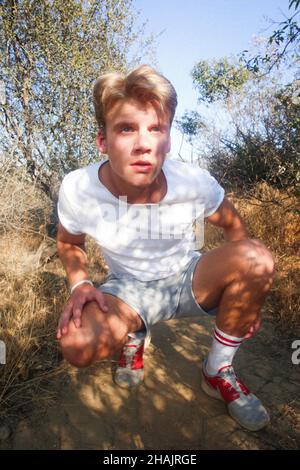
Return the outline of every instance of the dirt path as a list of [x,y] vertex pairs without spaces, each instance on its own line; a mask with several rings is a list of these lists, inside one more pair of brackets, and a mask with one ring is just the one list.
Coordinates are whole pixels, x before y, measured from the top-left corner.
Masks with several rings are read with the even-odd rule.
[[271,413],[271,424],[264,430],[257,432],[246,432],[227,415],[224,404],[205,396],[200,387],[201,358],[206,356],[211,340],[213,318],[202,318],[197,321],[191,320],[172,321],[158,325],[152,330],[152,342],[145,355],[145,382],[135,390],[129,391],[116,387],[112,380],[112,371],[115,364],[111,361],[83,370],[67,367],[64,378],[57,379],[51,384],[57,396],[57,404],[46,411],[37,411],[30,417],[19,422],[11,438],[10,448],[19,449],[195,449],[295,449],[300,447],[300,365],[293,365],[291,361],[291,341],[280,339],[270,322],[264,322],[260,333],[251,340],[244,343],[236,358],[235,365],[240,376],[251,389],[258,394]]

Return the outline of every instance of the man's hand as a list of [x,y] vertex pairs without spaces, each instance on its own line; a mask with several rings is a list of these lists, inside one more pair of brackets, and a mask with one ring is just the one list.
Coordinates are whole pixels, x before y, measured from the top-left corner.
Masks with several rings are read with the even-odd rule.
[[259,331],[261,322],[261,320],[259,317],[251,327],[248,332],[245,336],[244,339],[248,339],[252,337],[255,333]]
[[81,318],[83,306],[88,302],[92,301],[96,301],[101,309],[105,312],[109,311],[108,310],[103,294],[93,286],[86,284],[82,284],[75,288],[68,301],[60,318],[56,337],[59,341],[66,333],[67,335],[69,322],[72,320],[77,328],[81,328]]

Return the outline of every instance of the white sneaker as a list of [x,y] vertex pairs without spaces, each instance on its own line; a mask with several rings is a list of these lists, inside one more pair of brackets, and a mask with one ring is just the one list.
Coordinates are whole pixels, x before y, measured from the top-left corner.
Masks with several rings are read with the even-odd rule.
[[118,366],[115,373],[114,380],[117,385],[123,388],[132,388],[137,386],[143,381],[144,375],[144,368],[143,355],[144,351],[149,345],[151,341],[151,337],[149,333],[148,335],[138,336],[135,338],[128,337],[128,341],[124,346],[119,357]]
[[226,403],[228,411],[232,418],[236,420],[241,426],[251,431],[257,431],[265,427],[270,421],[269,414],[258,398],[248,390],[248,389],[240,380],[236,375],[232,366],[230,365],[221,368],[216,375],[212,376],[206,372],[206,361],[204,361],[202,370],[203,376],[201,387],[206,394],[212,397],[223,401]]

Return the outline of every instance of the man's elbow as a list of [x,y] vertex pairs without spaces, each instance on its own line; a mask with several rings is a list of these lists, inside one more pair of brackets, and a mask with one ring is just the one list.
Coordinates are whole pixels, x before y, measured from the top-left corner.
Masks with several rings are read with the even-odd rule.
[[61,258],[62,254],[66,251],[66,244],[60,240],[58,239],[56,239],[56,247],[57,253],[59,258]]

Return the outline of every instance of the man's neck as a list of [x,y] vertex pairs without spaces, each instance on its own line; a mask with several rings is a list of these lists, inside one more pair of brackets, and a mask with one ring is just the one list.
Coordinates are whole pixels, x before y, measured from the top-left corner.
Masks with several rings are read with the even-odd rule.
[[[128,203],[133,204],[158,203],[163,199],[167,191],[167,182],[162,170],[160,172],[151,185],[144,188],[137,188],[129,186],[114,175],[108,161],[102,168],[101,177],[101,181],[114,196],[118,198],[121,196],[126,196]],[[99,173],[99,180],[100,178],[100,171]]]

